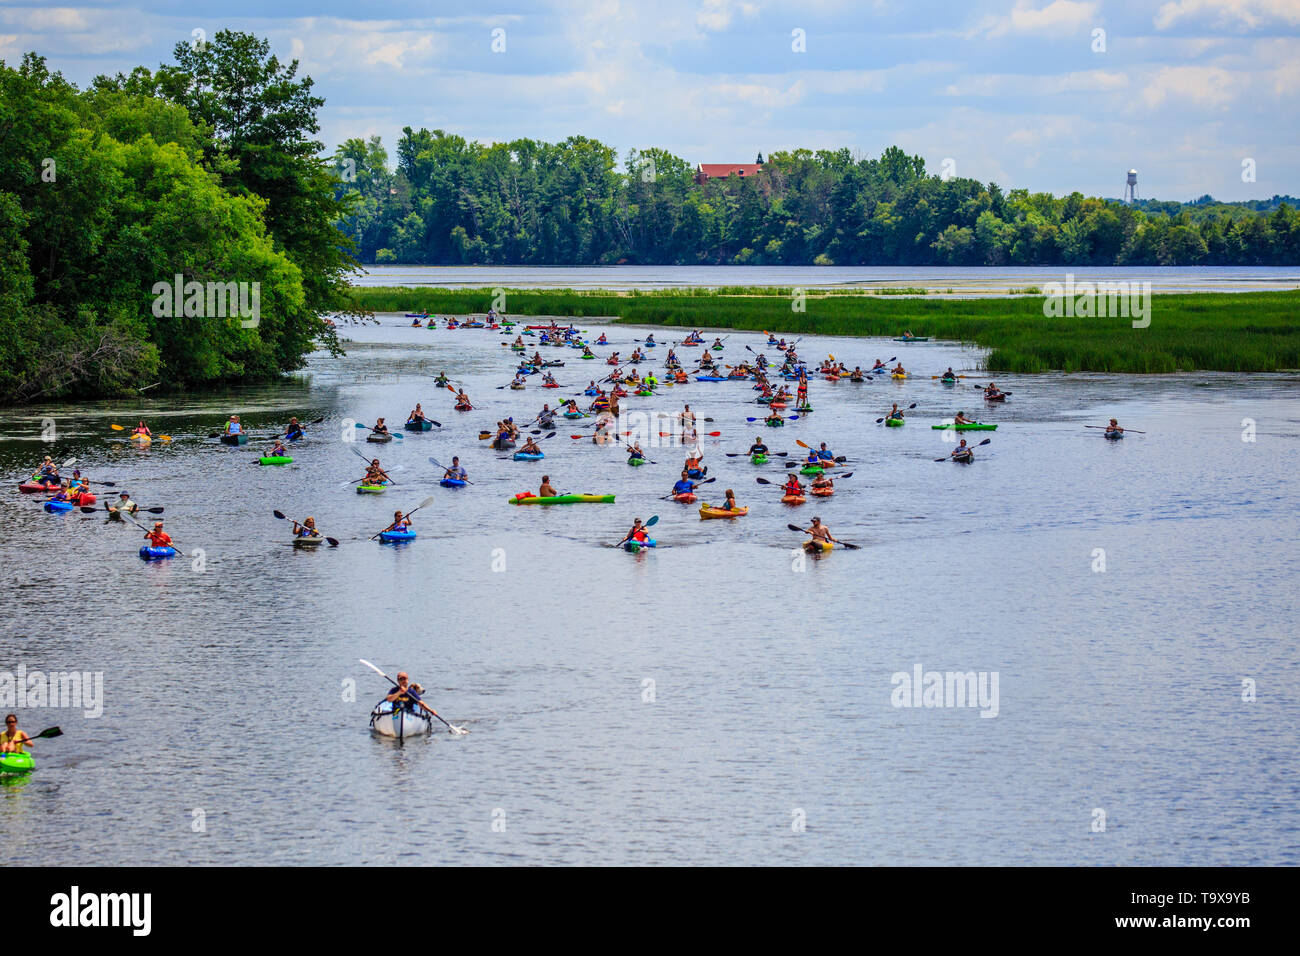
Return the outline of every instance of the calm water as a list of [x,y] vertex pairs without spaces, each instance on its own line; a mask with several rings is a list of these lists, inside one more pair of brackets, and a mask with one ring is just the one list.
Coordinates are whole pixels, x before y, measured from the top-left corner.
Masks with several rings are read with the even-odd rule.
[[1300,288],[1300,270],[1293,267],[891,267],[707,266],[502,267],[371,266],[355,281],[362,286],[412,286],[607,289],[659,289],[732,286],[828,288],[849,287],[897,289],[924,288],[932,294],[959,297],[999,295],[1052,282],[1066,283],[1066,272],[1074,274],[1076,282],[1121,281],[1151,282],[1153,292],[1286,290]]
[[[980,353],[945,344],[805,338],[801,353],[862,364],[900,354],[921,377],[904,383],[813,383],[813,415],[764,436],[775,450],[825,440],[854,463],[832,499],[789,510],[755,476],[778,479],[784,469],[723,456],[747,448],[759,408],[747,383],[691,384],[624,407],[676,411],[688,401],[722,436],[703,440],[709,471],[753,510],[739,522],[699,521],[694,508],[663,500],[681,462],[681,448],[649,448],[658,464],[632,470],[621,453],[571,439],[567,422],[540,464],[500,460],[475,434],[501,416],[527,417],[556,392],[499,390],[511,364],[496,332],[408,329],[390,315],[338,360],[319,356],[298,382],[193,401],[9,410],[0,415],[5,654],[0,669],[103,671],[106,702],[98,720],[71,710],[21,712],[28,732],[58,723],[66,736],[39,744],[36,774],[0,787],[4,863],[486,863],[1297,864],[1297,535],[1300,398],[1296,376],[1046,376],[999,379],[1013,399],[1000,409],[928,379],[948,365],[971,369]],[[204,551],[205,565],[138,560],[139,531],[94,517],[48,515],[13,485],[46,450],[161,506],[179,548]],[[357,662],[361,656],[424,683],[435,708],[473,733],[397,743],[370,737],[366,714],[386,685]],[[378,450],[401,484],[383,496],[358,496],[342,484],[361,474],[346,420],[401,419],[418,400],[446,427]],[[894,708],[892,675],[924,670],[998,672],[997,717],[969,708]],[[252,447],[230,449],[206,438],[233,409],[257,428],[324,416],[286,469],[257,468]],[[971,467],[934,462],[951,447],[928,425],[960,409],[1001,425]],[[617,504],[523,509],[504,504],[545,470],[562,490],[617,493]],[[799,562],[787,523],[815,513],[860,550]],[[315,517],[340,548],[295,552],[272,509]],[[393,512],[432,496],[411,546],[368,542]],[[636,556],[611,549],[635,515],[659,514],[659,550]],[[126,447],[107,426],[142,416],[177,440],[145,452]],[[440,489],[427,458],[460,454],[476,484],[459,492]],[[441,368],[464,383],[482,410],[459,415],[430,379]],[[580,386],[606,368],[555,348],[560,383]],[[1143,434],[1110,444],[1086,427],[1112,415]],[[893,400],[918,406],[901,430],[873,424]],[[759,335],[731,334],[725,360],[765,348]],[[618,326],[609,335],[625,355],[640,331]],[[44,416],[55,419],[56,443],[37,439]],[[1259,699],[1242,702],[1247,677]]]

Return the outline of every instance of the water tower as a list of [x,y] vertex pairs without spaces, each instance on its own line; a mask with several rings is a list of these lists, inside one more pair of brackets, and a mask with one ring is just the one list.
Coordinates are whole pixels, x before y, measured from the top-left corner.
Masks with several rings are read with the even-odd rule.
[[1137,183],[1137,169],[1130,169],[1127,174],[1126,184],[1124,196],[1124,201],[1130,204],[1138,199]]

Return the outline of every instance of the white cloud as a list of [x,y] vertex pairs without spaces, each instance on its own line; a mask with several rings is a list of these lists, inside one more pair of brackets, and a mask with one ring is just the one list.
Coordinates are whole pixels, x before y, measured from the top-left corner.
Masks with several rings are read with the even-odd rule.
[[1199,106],[1221,108],[1229,105],[1243,85],[1241,76],[1217,66],[1176,66],[1159,68],[1152,77],[1145,81],[1140,94],[1141,101],[1147,106],[1153,108],[1162,106],[1170,99],[1188,100]]
[[757,6],[743,0],[704,0],[694,20],[701,29],[716,32],[726,30],[732,23],[735,12],[739,11],[747,19],[753,18],[758,12]]
[[1097,23],[1098,3],[1072,0],[1055,0],[1041,9],[1032,7],[1030,0],[1019,0],[1008,16],[990,18],[982,23],[979,31],[993,37],[1015,34],[1046,34],[1062,36],[1070,34]]
[[1155,15],[1154,24],[1159,30],[1167,29],[1182,20],[1208,16],[1214,25],[1221,28],[1232,26],[1252,30],[1270,20],[1279,20],[1292,24],[1300,24],[1300,0],[1171,0],[1160,7]]

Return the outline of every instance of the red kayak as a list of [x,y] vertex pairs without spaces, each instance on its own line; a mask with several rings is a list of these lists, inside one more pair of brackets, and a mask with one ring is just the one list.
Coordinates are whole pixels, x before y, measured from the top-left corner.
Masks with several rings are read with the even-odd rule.
[[18,489],[20,492],[27,493],[54,492],[58,490],[59,484],[53,484],[49,485],[34,481],[27,481],[19,484]]

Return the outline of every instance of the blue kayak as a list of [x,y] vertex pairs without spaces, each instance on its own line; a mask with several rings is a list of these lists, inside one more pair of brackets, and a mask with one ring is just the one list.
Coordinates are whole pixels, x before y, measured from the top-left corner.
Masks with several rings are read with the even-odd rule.
[[593,397],[599,395],[599,390],[589,388],[583,392],[584,395]]
[[696,381],[701,382],[719,382],[726,381],[727,377],[713,376],[696,376]]
[[520,461],[536,461],[544,458],[544,453],[536,453],[516,452],[513,456],[513,460]]
[[467,483],[464,479],[448,478],[444,477],[439,483],[444,487],[464,487]]
[[690,469],[686,472],[689,479],[700,479],[704,477],[707,471],[707,467],[703,469]]
[[72,510],[76,507],[73,503],[68,501],[51,500],[44,503],[44,510],[53,513],[59,513],[68,512]]
[[139,555],[143,560],[148,561],[158,560],[171,558],[175,556],[177,552],[173,547],[168,546],[162,547],[142,546],[139,550]]
[[400,542],[414,540],[417,535],[415,529],[408,529],[404,531],[393,530],[381,532],[380,537],[381,541],[388,542]]
[[644,542],[628,541],[624,543],[624,549],[632,553],[636,553],[645,548],[655,548],[657,543],[655,538],[647,538]]

